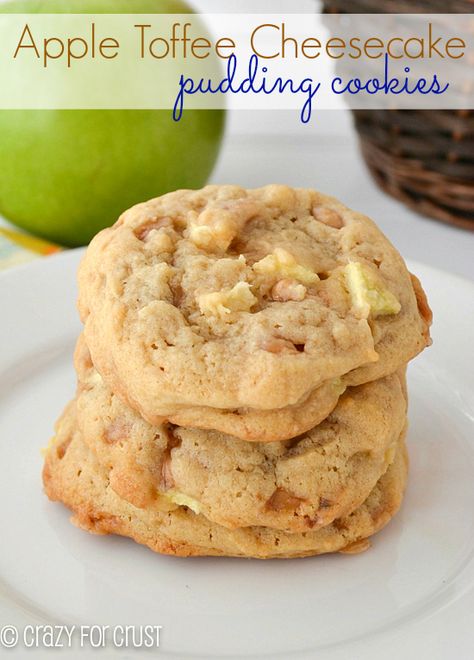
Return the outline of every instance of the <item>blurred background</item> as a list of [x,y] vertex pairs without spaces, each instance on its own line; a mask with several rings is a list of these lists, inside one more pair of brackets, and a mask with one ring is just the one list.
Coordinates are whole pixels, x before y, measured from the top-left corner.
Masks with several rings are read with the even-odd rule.
[[[351,113],[347,111],[315,111],[310,124],[303,126],[296,111],[239,111],[228,113],[224,136],[218,158],[209,180],[213,183],[235,183],[249,188],[276,182],[302,187],[312,187],[337,197],[347,205],[372,217],[406,258],[420,261],[474,280],[474,231],[434,220],[410,208],[381,189],[374,181],[361,154],[359,141]],[[216,0],[191,0],[189,4],[197,11],[206,13],[301,13],[321,11],[321,4],[312,0],[241,0],[237,2]],[[12,248],[0,245],[0,264],[7,251],[13,264]],[[472,195],[474,183],[471,171],[470,190]],[[350,10],[354,3],[343,3]],[[368,126],[369,137],[373,127]],[[2,221],[3,228],[10,226]],[[468,137],[473,142],[472,132]]]

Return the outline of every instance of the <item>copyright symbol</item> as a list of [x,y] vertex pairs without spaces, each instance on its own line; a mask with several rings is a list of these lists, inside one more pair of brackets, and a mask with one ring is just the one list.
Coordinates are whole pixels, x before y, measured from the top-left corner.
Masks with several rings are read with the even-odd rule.
[[0,629],[0,644],[5,648],[11,648],[17,646],[19,636],[18,631],[16,627],[9,625],[7,625]]

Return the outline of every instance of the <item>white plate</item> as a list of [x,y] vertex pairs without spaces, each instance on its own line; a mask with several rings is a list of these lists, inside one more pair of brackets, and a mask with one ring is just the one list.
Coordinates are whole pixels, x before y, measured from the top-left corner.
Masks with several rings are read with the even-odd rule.
[[[410,366],[410,434],[411,475],[405,503],[398,517],[376,537],[371,551],[357,556],[328,556],[286,561],[260,561],[225,559],[179,559],[160,556],[123,538],[91,536],[70,525],[65,508],[49,502],[41,491],[41,448],[48,442],[56,416],[75,390],[71,353],[79,328],[75,304],[75,274],[80,252],[71,252],[5,273],[0,279],[0,431],[0,501],[1,523],[0,566],[0,629],[4,624],[53,623],[111,625],[162,625],[160,657],[265,657],[335,659],[472,658],[474,645],[474,384],[473,379],[474,285],[450,275],[419,264],[411,264],[426,288],[435,313],[434,345]],[[86,647],[80,657],[90,654]]]

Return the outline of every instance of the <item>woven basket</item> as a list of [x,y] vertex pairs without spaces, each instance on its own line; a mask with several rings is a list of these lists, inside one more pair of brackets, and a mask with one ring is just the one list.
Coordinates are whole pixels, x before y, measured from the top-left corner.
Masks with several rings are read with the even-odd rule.
[[[427,216],[474,231],[474,110],[354,110],[353,114],[360,141],[363,156],[373,176],[381,188],[410,207]],[[474,9],[474,0],[452,0],[447,11],[445,0],[377,0],[354,0],[350,3],[345,0],[324,0],[325,13],[434,13],[438,12],[461,13],[472,13]]]

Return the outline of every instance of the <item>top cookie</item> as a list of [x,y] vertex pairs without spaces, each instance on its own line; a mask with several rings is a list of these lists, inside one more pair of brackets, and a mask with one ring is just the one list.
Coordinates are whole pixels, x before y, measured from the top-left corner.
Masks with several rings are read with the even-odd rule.
[[350,373],[350,384],[366,382],[393,372],[423,349],[428,342],[429,313],[422,304],[419,310],[412,280],[400,255],[370,220],[319,192],[274,185],[250,191],[234,186],[209,186],[199,191],[178,191],[139,205],[124,213],[115,225],[99,233],[90,244],[79,271],[79,308],[93,362],[109,386],[154,425],[188,407],[206,406],[223,410],[273,410],[300,403],[323,384]]

